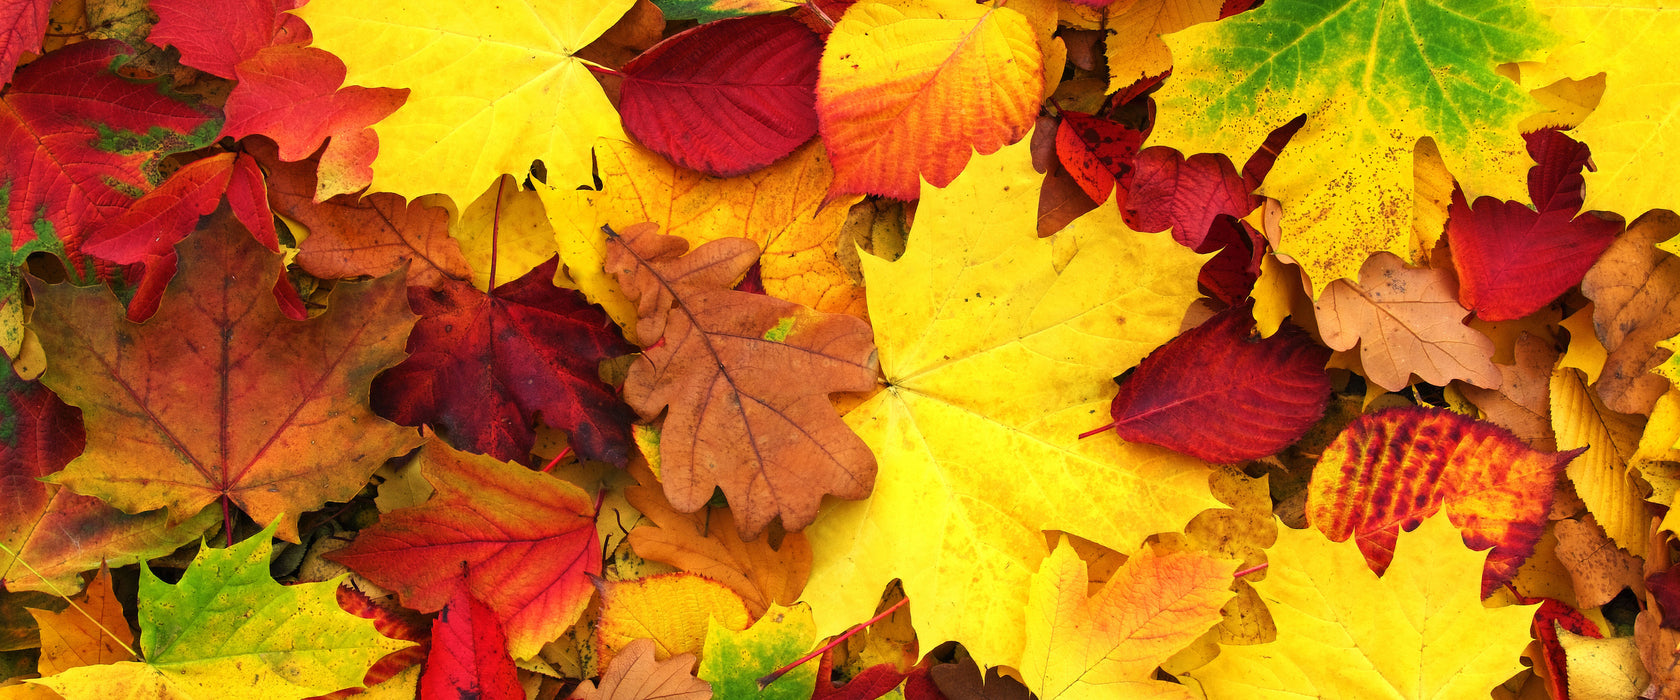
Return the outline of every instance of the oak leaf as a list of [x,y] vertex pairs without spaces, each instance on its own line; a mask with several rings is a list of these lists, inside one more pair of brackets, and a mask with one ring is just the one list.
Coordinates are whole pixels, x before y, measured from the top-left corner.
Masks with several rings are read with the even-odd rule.
[[598,583],[602,600],[601,615],[595,638],[599,663],[610,667],[615,657],[639,639],[652,639],[655,645],[655,656],[662,660],[685,653],[699,654],[704,648],[710,624],[718,624],[729,629],[746,629],[753,621],[740,597],[723,584],[693,573],[675,572],[626,581],[606,581]]
[[514,661],[509,657],[506,639],[496,612],[474,597],[467,582],[460,579],[451,598],[442,608],[437,622],[432,627],[431,648],[420,683],[420,693],[425,697],[445,698],[450,697],[484,700],[523,700],[525,694],[517,679]]
[[[1113,440],[1077,440],[1108,406],[1113,378],[1176,334],[1194,293],[1194,273],[1204,259],[1165,237],[1128,231],[1114,207],[1100,207],[1046,240],[1035,236],[1040,177],[1032,167],[1026,141],[977,159],[946,189],[925,188],[905,253],[895,263],[863,255],[870,309],[888,387],[847,414],[847,420],[882,461],[881,475],[868,501],[832,504],[806,533],[819,556],[803,598],[812,605],[821,635],[835,634],[872,614],[888,581],[900,577],[907,597],[917,602],[916,633],[921,640],[957,640],[983,664],[1019,667],[1029,578],[1049,552],[1042,530],[1061,530],[1122,552],[1134,551],[1148,534],[1181,529],[1196,513],[1219,504],[1208,492],[1206,464],[1159,448]],[[1109,505],[1099,510],[1085,507],[1092,499]]]
[[1645,422],[1643,416],[1623,414],[1610,410],[1585,383],[1578,370],[1561,366],[1554,369],[1550,384],[1551,420],[1558,448],[1567,449],[1585,448],[1586,452],[1572,461],[1566,471],[1575,491],[1593,515],[1617,544],[1637,556],[1644,556],[1649,516],[1647,512],[1637,465],[1629,464]]
[[1318,531],[1280,528],[1278,545],[1268,551],[1269,565],[1265,580],[1254,584],[1269,606],[1280,633],[1277,641],[1258,645],[1225,647],[1211,664],[1189,672],[1210,697],[1281,698],[1311,697],[1472,699],[1486,697],[1492,689],[1523,669],[1521,654],[1530,641],[1529,628],[1534,606],[1484,607],[1477,591],[1483,565],[1481,554],[1464,547],[1458,530],[1444,519],[1436,516],[1400,538],[1392,567],[1380,578],[1364,566],[1364,557],[1353,544],[1329,542]]
[[947,186],[968,163],[973,151],[986,155],[1023,138],[1032,128],[1043,89],[1042,57],[1033,26],[1012,8],[977,5],[959,0],[914,0],[902,3],[858,2],[836,23],[823,55],[816,102],[821,134],[836,172],[831,195],[870,193],[906,200],[918,198],[922,178],[937,187]]
[[1501,376],[1491,359],[1494,350],[1492,341],[1462,323],[1468,312],[1458,303],[1456,284],[1449,270],[1406,267],[1397,256],[1380,252],[1368,258],[1360,269],[1358,284],[1343,280],[1333,281],[1314,305],[1324,343],[1334,350],[1346,351],[1359,344],[1361,360],[1368,380],[1393,392],[1408,386],[1413,373],[1429,384],[1444,385],[1455,378],[1486,388],[1499,388]]
[[107,290],[30,280],[37,304],[32,327],[52,361],[41,381],[82,412],[89,427],[87,450],[52,479],[77,492],[97,496],[130,513],[169,507],[169,523],[179,524],[219,498],[259,520],[276,521],[281,538],[297,542],[297,514],[354,496],[383,460],[420,442],[410,431],[375,416],[363,400],[374,374],[399,360],[403,338],[413,323],[400,280],[391,275],[365,284],[339,284],[327,313],[305,322],[287,320],[271,295],[280,260],[256,243],[225,206],[200,221],[199,228],[176,248],[180,267],[157,314],[145,325],[126,321],[120,304]]
[[1114,432],[1127,441],[1159,445],[1214,463],[1233,463],[1272,455],[1300,438],[1324,413],[1332,385],[1324,367],[1331,353],[1294,326],[1261,340],[1248,338],[1255,325],[1248,304],[1227,309],[1155,350],[1122,382],[1111,407]]
[[469,592],[494,610],[506,632],[509,649],[515,658],[528,658],[574,623],[591,597],[588,575],[600,573],[601,558],[591,498],[578,487],[555,477],[487,457],[456,452],[433,440],[422,449],[423,473],[437,490],[431,501],[382,515],[378,524],[361,531],[350,546],[325,555],[380,586],[396,592],[405,606],[427,613],[442,609],[452,596],[464,561]]
[[709,700],[712,696],[710,684],[695,677],[693,673],[695,658],[693,654],[677,654],[663,661],[655,661],[655,642],[650,639],[637,639],[627,645],[601,675],[598,686],[594,681],[584,679],[570,697],[577,700]]
[[335,601],[339,581],[282,586],[269,576],[268,567],[277,523],[272,523],[261,532],[227,549],[202,548],[176,585],[163,582],[149,567],[141,566],[139,615],[143,661],[78,667],[35,682],[49,687],[71,700],[134,697],[167,699],[228,698],[243,700],[295,700],[358,685],[373,661],[407,644],[381,636],[370,622],[342,611]]
[[524,178],[534,160],[544,161],[550,185],[570,187],[591,182],[590,148],[598,137],[624,138],[618,115],[599,85],[575,54],[612,26],[632,5],[634,0],[572,0],[534,5],[461,4],[440,0],[397,6],[346,0],[316,0],[296,11],[314,30],[314,46],[336,54],[348,66],[348,82],[361,86],[411,89],[405,104],[375,127],[380,139],[371,188],[411,198],[439,192],[458,202],[471,201],[502,173]]
[[1513,577],[1546,529],[1555,483],[1566,464],[1581,455],[1582,449],[1550,454],[1535,451],[1504,429],[1441,409],[1395,408],[1361,416],[1347,425],[1320,457],[1307,490],[1307,519],[1336,543],[1354,537],[1372,570],[1380,575],[1389,567],[1400,528],[1409,530],[1444,508],[1450,521],[1463,531],[1465,545],[1478,551],[1490,548],[1480,589],[1484,598]]
[[[1268,1],[1258,8],[1221,21],[1199,24],[1165,37],[1173,58],[1173,76],[1156,95],[1160,114],[1150,142],[1193,152],[1251,154],[1273,129],[1305,113],[1308,121],[1258,193],[1282,201],[1285,237],[1277,250],[1292,257],[1310,277],[1314,298],[1335,280],[1354,277],[1369,254],[1385,251],[1403,256],[1410,249],[1411,221],[1395,213],[1413,210],[1414,172],[1411,154],[1420,137],[1434,138],[1450,171],[1458,175],[1468,191],[1510,198],[1526,161],[1517,124],[1539,104],[1516,84],[1494,72],[1497,64],[1538,59],[1559,39],[1525,0],[1488,1],[1467,12],[1442,2],[1387,3],[1380,0]],[[1451,79],[1444,79],[1441,69],[1451,65]]]
[[1088,568],[1064,538],[1032,577],[1026,644],[1021,671],[1029,688],[1042,700],[1111,697],[1191,698],[1187,688],[1154,679],[1157,666],[1220,621],[1220,607],[1229,600],[1234,564],[1191,553],[1156,555],[1146,550],[1127,560],[1094,594],[1088,595]]
[[570,443],[582,457],[623,465],[629,457],[631,412],[597,373],[600,362],[632,351],[599,308],[586,303],[578,293],[552,285],[559,260],[555,257],[486,295],[465,281],[447,280],[437,289],[409,286],[410,307],[421,315],[408,339],[409,357],[377,377],[371,386],[374,412],[402,425],[430,425],[454,447],[505,461],[526,462],[536,441],[535,421],[569,433]]
[[1663,378],[1649,373],[1669,357],[1670,351],[1655,344],[1680,333],[1680,258],[1656,247],[1680,233],[1680,217],[1669,211],[1653,211],[1632,222],[1625,233],[1614,241],[1580,282],[1583,293],[1593,301],[1593,327],[1607,354],[1601,375],[1595,381],[1597,395],[1610,409],[1623,413],[1645,413],[1669,386]]
[[743,537],[755,537],[776,516],[793,532],[810,525],[825,494],[854,500],[867,496],[875,480],[875,457],[839,418],[827,397],[830,393],[867,391],[875,386],[878,364],[868,324],[855,317],[815,312],[791,302],[729,289],[759,259],[759,246],[745,239],[718,239],[688,252],[686,240],[656,233],[652,224],[632,226],[611,241],[607,263],[638,310],[637,336],[644,345],[643,355],[631,366],[623,398],[647,420],[666,412],[661,441],[661,479],[672,506],[685,513],[700,510],[719,487],[728,499]]
[[1556,447],[1550,416],[1550,385],[1552,370],[1558,363],[1560,353],[1548,342],[1522,331],[1515,344],[1514,351],[1515,365],[1497,365],[1502,377],[1499,391],[1464,384],[1459,387],[1464,396],[1482,412],[1487,420],[1508,430],[1536,450],[1555,451]]
[[624,494],[631,505],[651,522],[631,529],[628,538],[633,550],[643,558],[669,563],[683,570],[709,577],[727,586],[741,597],[751,615],[760,617],[771,603],[790,605],[797,601],[806,584],[812,565],[812,550],[803,533],[788,533],[783,536],[779,547],[772,547],[769,537],[761,537],[749,542],[741,539],[730,510],[709,508],[699,513],[685,514],[675,510],[665,498],[661,487],[647,468],[638,462],[632,462],[630,469],[640,485],[627,487]]
[[755,697],[764,700],[806,700],[812,697],[816,681],[816,668],[808,662],[783,675],[767,686],[760,686],[758,680],[809,651],[816,640],[816,628],[808,605],[801,603],[790,607],[774,605],[749,628],[742,630],[733,629],[714,620],[709,621],[704,650],[697,676],[711,684],[716,697],[727,698]]
[[718,177],[729,177],[757,170],[789,154],[816,134],[815,90],[818,60],[823,52],[823,40],[799,21],[784,15],[727,19],[695,27],[664,40],[625,65],[619,105],[627,132],[643,145],[687,168]]
[[[0,370],[0,399],[6,407],[0,420],[0,494],[0,541],[11,553],[0,552],[0,583],[9,591],[75,590],[82,584],[78,573],[99,566],[102,561],[121,566],[168,553],[196,538],[217,516],[208,510],[176,527],[167,527],[165,513],[155,511],[129,516],[94,497],[75,494],[68,489],[39,479],[58,471],[82,452],[86,441],[80,411],[67,405],[38,382],[24,382],[8,367]],[[33,571],[17,562],[20,557]]]

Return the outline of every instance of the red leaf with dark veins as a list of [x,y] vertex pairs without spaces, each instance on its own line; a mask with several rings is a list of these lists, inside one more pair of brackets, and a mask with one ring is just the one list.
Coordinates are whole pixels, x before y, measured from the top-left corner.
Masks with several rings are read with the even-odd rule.
[[1250,197],[1250,186],[1225,154],[1197,154],[1185,159],[1178,151],[1163,147],[1151,147],[1140,152],[1136,159],[1131,188],[1125,200],[1120,202],[1127,224],[1135,230],[1146,232],[1160,232],[1171,228],[1174,240],[1198,252],[1212,252],[1206,243],[1210,226],[1218,215],[1244,216],[1258,203]]
[[92,277],[92,270],[84,268],[80,245],[87,232],[105,225],[127,211],[133,200],[162,180],[157,171],[158,162],[167,154],[205,145],[218,125],[210,120],[215,111],[187,104],[161,92],[156,85],[119,78],[110,68],[127,50],[116,41],[89,41],[59,49],[17,71],[14,82],[0,101],[0,191],[10,191],[4,218],[9,222],[10,250],[0,251],[0,266],[9,266],[44,229],[51,235],[31,250],[51,250],[53,238],[62,243],[73,278],[84,282]]
[[1591,156],[1587,147],[1551,129],[1526,135],[1528,150],[1537,163],[1529,172],[1529,191],[1539,211],[1519,202],[1483,197],[1468,205],[1461,191],[1455,190],[1449,212],[1447,235],[1460,281],[1459,302],[1485,321],[1515,320],[1540,309],[1577,284],[1621,231],[1623,224],[1591,215],[1576,215],[1582,200],[1582,171]]
[[409,287],[411,307],[422,316],[408,339],[409,357],[374,380],[372,404],[378,414],[402,425],[431,425],[451,446],[508,461],[527,462],[535,439],[536,419],[572,435],[572,445],[582,457],[624,465],[629,455],[631,411],[597,375],[600,361],[633,352],[601,308],[588,304],[577,292],[553,286],[557,255],[513,282],[502,285],[486,295],[467,282],[449,281],[439,288]]
[[26,52],[40,52],[43,38],[47,30],[50,10],[52,4],[51,0],[2,0],[0,4],[0,87],[4,86],[10,79],[22,54]]
[[1248,338],[1255,324],[1248,304],[1221,312],[1152,352],[1121,385],[1110,410],[1115,422],[1086,436],[1112,428],[1126,441],[1160,445],[1213,463],[1232,463],[1271,455],[1300,438],[1323,414],[1332,388],[1324,366],[1331,352],[1294,327],[1285,327],[1271,337],[1255,340]]
[[1064,111],[1056,135],[1056,152],[1059,160],[1093,202],[1101,205],[1109,198],[1118,183],[1121,188],[1130,189],[1134,164],[1140,146],[1148,132],[1131,129],[1119,123],[1080,112]]
[[1198,275],[1198,287],[1210,297],[1234,307],[1250,295],[1260,273],[1262,260],[1268,248],[1262,235],[1246,223],[1229,216],[1221,216],[1214,219],[1204,244],[1206,248],[1219,247],[1219,252],[1204,264]]
[[309,42],[312,37],[306,24],[298,17],[284,13],[304,4],[296,0],[221,0],[214,2],[199,0],[152,0],[148,5],[158,16],[158,21],[147,38],[148,42],[161,47],[173,46],[181,52],[181,63],[223,78],[236,79],[235,66],[267,46]]
[[486,605],[473,597],[467,585],[461,583],[432,628],[431,647],[425,670],[420,679],[420,695],[427,698],[472,698],[476,700],[524,700],[525,694],[518,680],[514,663],[508,653],[506,639],[496,614]]
[[642,144],[682,166],[714,176],[731,177],[759,169],[787,155],[816,134],[815,88],[823,40],[798,20],[777,14],[717,20],[665,39],[625,66],[620,106],[626,131]]

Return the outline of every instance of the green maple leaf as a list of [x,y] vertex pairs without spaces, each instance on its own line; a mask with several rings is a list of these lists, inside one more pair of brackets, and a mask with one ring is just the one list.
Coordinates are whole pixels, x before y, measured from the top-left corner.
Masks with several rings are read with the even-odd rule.
[[1517,123],[1538,106],[1517,84],[1495,73],[1498,64],[1541,58],[1555,40],[1554,33],[1526,0],[1343,0],[1339,2],[1273,0],[1254,10],[1220,22],[1201,24],[1165,37],[1176,60],[1172,76],[1158,95],[1159,117],[1151,142],[1193,152],[1253,153],[1271,131],[1304,113],[1308,121],[1279,158],[1260,193],[1283,201],[1282,252],[1295,258],[1311,276],[1315,294],[1337,278],[1353,278],[1369,254],[1386,250],[1405,257],[1410,243],[1414,169],[1411,154],[1420,137],[1433,137],[1450,169],[1470,194],[1519,198],[1528,161]]
[[267,573],[277,520],[259,534],[227,549],[202,548],[177,585],[166,584],[145,566],[139,583],[141,648],[145,661],[78,667],[39,681],[70,700],[121,697],[278,700],[299,699],[359,686],[368,668],[378,659],[406,644],[378,634],[372,622],[344,612],[335,601],[339,580],[282,587]]

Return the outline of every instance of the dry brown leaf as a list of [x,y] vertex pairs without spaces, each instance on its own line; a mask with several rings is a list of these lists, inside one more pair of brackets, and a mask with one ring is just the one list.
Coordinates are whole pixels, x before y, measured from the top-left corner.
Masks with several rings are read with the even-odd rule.
[[1643,590],[1642,563],[1617,546],[1590,518],[1582,521],[1570,520],[1558,521],[1553,527],[1558,540],[1557,554],[1572,577],[1578,603],[1582,609],[1597,607],[1609,602],[1625,587],[1632,587],[1636,592]]
[[754,619],[761,616],[772,603],[791,605],[798,600],[810,573],[812,564],[810,547],[802,533],[790,533],[783,537],[779,548],[772,548],[769,537],[760,537],[750,542],[743,541],[737,533],[733,516],[727,508],[684,514],[672,508],[650,470],[638,460],[630,468],[640,485],[625,488],[628,503],[653,523],[634,528],[629,535],[630,544],[640,557],[670,564],[684,570],[706,576],[726,585],[740,595]]
[[1559,352],[1545,340],[1523,333],[1516,342],[1515,365],[1496,365],[1503,378],[1502,389],[1497,391],[1461,384],[1461,392],[1484,413],[1487,420],[1508,429],[1532,448],[1546,452],[1556,451],[1556,443],[1551,426],[1549,400],[1552,369],[1557,363]]
[[1450,269],[1410,268],[1394,255],[1385,252],[1372,255],[1362,266],[1358,285],[1340,279],[1331,283],[1315,305],[1317,322],[1325,343],[1334,350],[1348,350],[1359,344],[1362,364],[1369,380],[1393,392],[1407,387],[1411,373],[1428,383],[1443,386],[1455,378],[1483,388],[1500,388],[1501,375],[1491,359],[1494,348],[1492,341],[1462,323],[1468,313],[1457,301],[1457,283]]
[[685,239],[657,234],[655,224],[632,225],[609,242],[608,267],[638,309],[637,337],[647,346],[630,370],[623,398],[647,420],[667,412],[661,438],[661,475],[667,498],[678,511],[696,512],[710,500],[715,486],[727,496],[743,537],[757,537],[776,516],[792,532],[811,524],[825,495],[858,500],[870,494],[876,474],[875,458],[866,445],[843,423],[828,400],[829,393],[866,391],[877,385],[878,361],[869,324],[853,316],[821,313],[774,297],[735,291],[730,288],[759,258],[758,246],[745,238],[718,239],[689,252]]
[[599,686],[585,679],[570,697],[577,700],[707,700],[712,697],[710,684],[694,676],[695,656],[687,653],[675,655],[664,661],[655,661],[655,645],[652,639],[639,639],[632,642],[619,653],[600,678]]
[[1655,346],[1657,342],[1680,334],[1680,259],[1655,247],[1680,233],[1680,215],[1657,209],[1637,219],[1603,254],[1582,280],[1582,291],[1595,302],[1593,319],[1596,333],[1608,354],[1602,373],[1594,385],[1607,407],[1623,413],[1648,413],[1657,399],[1667,390],[1668,381],[1649,372],[1669,357],[1670,351]]
[[1634,636],[1644,668],[1650,675],[1650,684],[1640,696],[1643,700],[1680,700],[1680,631],[1661,627],[1660,618],[1651,608],[1637,615],[1634,627]]

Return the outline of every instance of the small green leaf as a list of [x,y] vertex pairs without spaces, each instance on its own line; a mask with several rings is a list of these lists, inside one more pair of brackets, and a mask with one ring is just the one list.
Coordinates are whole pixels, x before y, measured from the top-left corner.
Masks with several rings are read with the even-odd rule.
[[711,683],[714,697],[734,700],[752,698],[763,700],[807,700],[814,693],[817,663],[805,663],[759,691],[757,680],[805,654],[816,641],[815,625],[808,605],[800,603],[790,608],[772,605],[761,618],[748,629],[738,632],[717,623],[715,619],[710,621],[698,677]]

